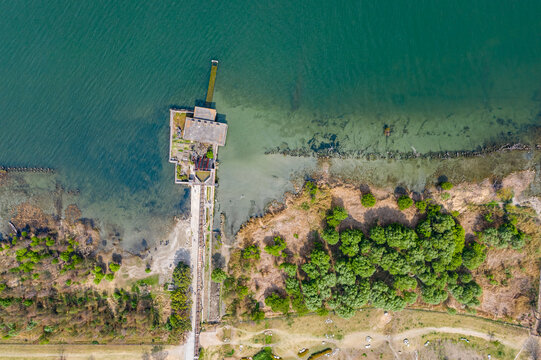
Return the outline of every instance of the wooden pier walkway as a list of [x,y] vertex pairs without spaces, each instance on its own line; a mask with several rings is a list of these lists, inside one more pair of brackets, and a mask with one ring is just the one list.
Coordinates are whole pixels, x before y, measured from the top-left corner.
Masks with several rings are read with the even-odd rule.
[[213,98],[215,83],[217,73],[218,61],[216,60],[212,60],[211,70],[208,89],[207,91],[206,102],[206,106],[209,107],[211,106]]
[[197,277],[196,292],[196,304],[194,340],[195,345],[194,348],[194,359],[198,359],[199,355],[199,350],[200,344],[199,340],[200,334],[203,308],[202,304],[203,286],[203,273],[205,249],[205,233],[204,229],[205,219],[205,205],[204,203],[205,199],[206,185],[200,185],[200,192],[198,222],[198,239],[197,272],[196,279]]

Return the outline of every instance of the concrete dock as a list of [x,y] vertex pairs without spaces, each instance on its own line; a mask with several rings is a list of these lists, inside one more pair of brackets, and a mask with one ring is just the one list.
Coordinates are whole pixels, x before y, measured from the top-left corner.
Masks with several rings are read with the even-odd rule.
[[[216,110],[211,108],[217,71],[218,61],[212,59],[210,77],[206,100],[206,107],[195,107],[193,111],[186,109],[178,110],[170,109],[170,144],[169,161],[175,164],[175,183],[187,185],[191,187],[191,219],[190,223],[192,238],[192,253],[191,258],[192,280],[192,331],[188,335],[187,339],[185,360],[199,359],[199,338],[201,330],[201,324],[204,320],[204,313],[209,314],[210,296],[204,297],[205,285],[205,279],[209,279],[212,268],[211,256],[205,256],[212,241],[213,217],[214,207],[218,150],[220,146],[224,146],[227,133],[227,124],[216,121]],[[209,273],[205,275],[205,268]],[[211,286],[207,286],[209,292]]]

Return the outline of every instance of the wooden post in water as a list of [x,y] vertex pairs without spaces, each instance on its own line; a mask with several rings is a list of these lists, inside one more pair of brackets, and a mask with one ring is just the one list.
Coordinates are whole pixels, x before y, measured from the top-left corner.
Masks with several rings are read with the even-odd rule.
[[206,107],[210,107],[212,103],[214,90],[217,71],[218,61],[216,60],[212,60],[211,63],[211,70],[208,89],[207,91],[206,102]]

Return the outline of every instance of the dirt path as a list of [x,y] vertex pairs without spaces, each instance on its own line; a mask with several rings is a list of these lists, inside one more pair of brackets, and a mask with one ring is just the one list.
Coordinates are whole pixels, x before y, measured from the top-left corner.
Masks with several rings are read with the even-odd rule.
[[[326,342],[344,348],[358,348],[365,345],[365,338],[368,336],[372,337],[371,344],[376,346],[388,341],[390,343],[394,341],[403,341],[403,339],[412,339],[435,332],[461,335],[465,337],[473,337],[480,338],[487,341],[492,341],[496,340],[508,347],[519,350],[528,338],[526,333],[521,341],[512,341],[478,331],[464,328],[444,327],[427,327],[408,330],[401,333],[392,334],[392,340],[388,335],[372,331],[355,332],[347,335],[341,340],[337,340],[305,334],[296,334],[293,338],[291,333],[287,331],[279,329],[267,329],[263,331],[247,331],[239,328],[229,327],[229,329],[235,331],[235,338],[228,341],[227,344],[234,345],[242,345],[255,336],[261,334],[265,331],[269,331],[277,335],[281,336],[281,339],[292,339],[295,343],[318,342]],[[219,339],[216,332],[206,332],[201,334],[201,344],[203,347],[224,345],[226,343]],[[262,344],[249,344],[253,347],[260,347],[265,346]]]

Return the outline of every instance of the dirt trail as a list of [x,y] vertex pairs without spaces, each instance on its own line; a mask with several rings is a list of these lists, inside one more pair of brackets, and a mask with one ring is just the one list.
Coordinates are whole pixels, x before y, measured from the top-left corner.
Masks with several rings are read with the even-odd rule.
[[[473,337],[480,338],[487,341],[492,341],[496,340],[508,347],[519,350],[528,338],[528,333],[518,339],[510,340],[478,331],[463,328],[445,327],[426,327],[422,328],[408,330],[401,333],[392,334],[393,341],[403,341],[404,338],[413,339],[433,332],[440,333],[455,334],[467,337]],[[372,337],[371,345],[376,346],[390,340],[389,335],[380,333],[373,331],[359,331],[347,335],[341,340],[329,339],[325,337],[314,336],[307,334],[295,334],[294,341],[299,343],[308,342],[319,342],[323,341],[344,348],[358,348],[365,345],[365,340],[366,336]],[[255,336],[267,331],[277,335],[282,335],[284,339],[292,339],[291,332],[279,329],[272,328],[261,331],[247,331],[239,328],[229,327],[229,329],[236,331],[242,335],[233,339],[226,344],[235,345],[245,345],[248,340]],[[201,344],[203,347],[223,345],[227,343],[219,339],[216,332],[206,332],[201,334]],[[257,347],[265,346],[260,344],[250,344],[250,346]]]

